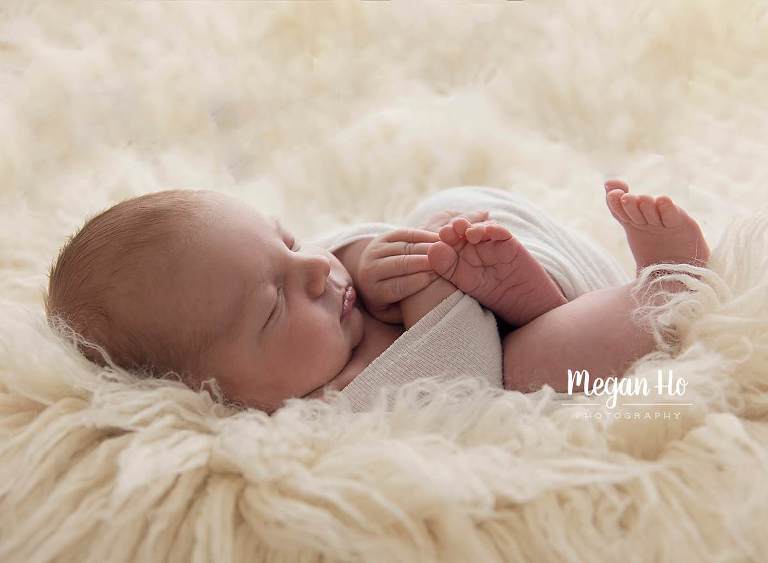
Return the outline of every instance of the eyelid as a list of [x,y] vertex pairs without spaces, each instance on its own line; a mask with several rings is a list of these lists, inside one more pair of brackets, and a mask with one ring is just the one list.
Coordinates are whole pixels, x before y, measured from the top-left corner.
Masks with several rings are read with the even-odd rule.
[[[301,246],[295,236],[287,232],[279,220],[275,220],[275,225],[283,240],[286,245],[290,250],[294,252],[300,250]],[[289,245],[286,239],[290,241]]]

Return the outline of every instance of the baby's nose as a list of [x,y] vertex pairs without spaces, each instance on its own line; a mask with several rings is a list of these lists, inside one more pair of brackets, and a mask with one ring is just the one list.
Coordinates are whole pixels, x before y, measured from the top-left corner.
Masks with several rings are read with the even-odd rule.
[[307,268],[309,271],[308,279],[310,292],[314,296],[320,296],[325,292],[327,281],[329,277],[331,269],[330,259],[323,255],[307,256]]

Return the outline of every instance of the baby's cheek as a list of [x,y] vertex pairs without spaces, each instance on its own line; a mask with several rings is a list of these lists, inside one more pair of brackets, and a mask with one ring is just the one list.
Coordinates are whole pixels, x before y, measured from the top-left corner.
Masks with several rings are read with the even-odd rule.
[[313,351],[313,354],[321,353],[325,350],[332,351],[338,346],[337,341],[340,337],[338,327],[334,327],[328,326],[327,318],[323,319],[315,317],[309,317],[302,323],[303,327],[299,334],[296,334],[296,345]]

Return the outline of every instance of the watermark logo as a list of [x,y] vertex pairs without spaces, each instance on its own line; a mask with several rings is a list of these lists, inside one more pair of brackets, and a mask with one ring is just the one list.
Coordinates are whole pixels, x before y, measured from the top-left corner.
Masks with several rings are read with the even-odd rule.
[[[666,372],[661,369],[657,370],[656,380],[627,378],[612,376],[603,378],[597,377],[592,378],[588,370],[574,370],[568,369],[568,395],[581,394],[594,400],[590,402],[562,403],[563,406],[606,407],[609,411],[613,411],[619,407],[690,407],[693,403],[685,402],[684,397],[688,382],[683,378],[675,378],[671,369]],[[671,412],[667,410],[648,411],[641,413],[617,412],[603,412],[586,413],[586,418],[678,419],[681,411]],[[670,398],[662,403],[660,398]],[[657,400],[650,399],[653,395]]]

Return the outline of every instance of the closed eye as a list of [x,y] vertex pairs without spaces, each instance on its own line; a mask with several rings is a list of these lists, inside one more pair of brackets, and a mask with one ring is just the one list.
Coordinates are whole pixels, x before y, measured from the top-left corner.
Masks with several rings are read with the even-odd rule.
[[298,251],[301,247],[297,240],[285,230],[279,220],[275,220],[275,225],[278,232],[283,239],[284,242],[289,249],[294,252]]

